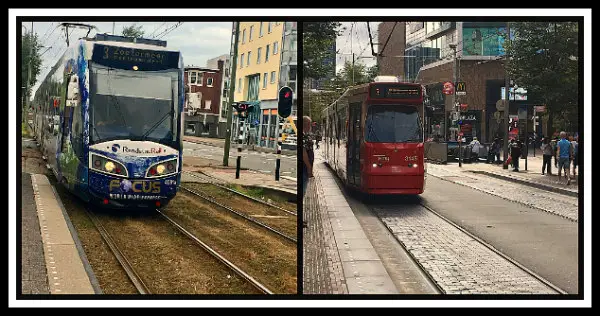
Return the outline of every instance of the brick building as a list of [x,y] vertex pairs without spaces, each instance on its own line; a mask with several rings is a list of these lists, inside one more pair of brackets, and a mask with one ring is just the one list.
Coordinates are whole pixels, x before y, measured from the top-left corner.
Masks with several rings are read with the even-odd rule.
[[[405,45],[405,27],[406,29],[405,22],[383,22],[378,25],[378,49],[384,51],[379,51],[378,53],[383,55],[377,57],[377,63],[379,66],[379,75],[386,76],[398,76],[404,79],[404,60],[400,56],[404,55]],[[387,42],[387,45],[383,45]]]
[[186,84],[185,91],[184,114],[184,135],[218,137],[220,106],[223,68],[223,61],[219,60],[218,65],[218,69],[195,67],[193,66],[185,67],[184,80]]

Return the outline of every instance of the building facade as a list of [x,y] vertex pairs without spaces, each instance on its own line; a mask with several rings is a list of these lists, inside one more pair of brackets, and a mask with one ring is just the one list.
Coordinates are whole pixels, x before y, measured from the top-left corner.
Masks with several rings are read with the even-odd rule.
[[222,55],[208,60],[206,67],[209,68],[218,68],[218,62],[221,61],[223,62],[223,66],[220,103],[219,106],[219,113],[218,138],[226,138],[226,126],[228,110],[230,106],[228,102],[228,98],[230,81],[230,72],[231,68],[230,61],[230,54],[224,54]]
[[[503,137],[503,111],[497,107],[498,100],[500,100],[505,82],[505,73],[503,61],[504,51],[503,46],[506,22],[406,22],[405,73],[405,79],[425,84],[430,100],[425,120],[426,134],[431,137],[440,136],[440,139],[455,140],[461,131],[468,141],[477,136],[481,142],[491,142],[496,136]],[[511,96],[509,115],[524,117],[519,121],[524,124],[531,115],[532,105],[536,104],[534,96],[527,96],[524,91],[522,95]],[[446,95],[442,93],[444,82],[464,82],[466,87],[466,95]],[[463,104],[467,108],[460,114],[455,114],[455,104]],[[527,130],[532,131],[533,127],[528,125]]]
[[[251,101],[259,101],[259,106],[254,107],[249,113],[243,124],[234,116],[232,131],[232,139],[236,139],[239,134],[239,128],[246,128],[248,141],[252,140],[254,145],[271,148],[276,148],[280,125],[277,111],[278,105],[278,93],[280,88],[285,85],[290,86],[295,92],[297,88],[297,63],[296,27],[295,22],[240,22],[238,44],[236,60],[236,76],[233,80],[235,89],[234,102]],[[294,109],[291,115],[295,115]],[[234,39],[236,34],[232,34]]]
[[381,22],[378,26],[378,48],[380,51],[378,52],[377,63],[379,66],[379,70],[378,74],[384,76],[398,76],[403,82],[404,78],[404,62],[401,56],[404,54],[405,44],[405,34],[406,22]]
[[184,75],[185,89],[184,116],[184,134],[194,136],[218,137],[219,121],[222,79],[222,75],[224,62],[219,60],[217,69],[191,66],[185,67]]

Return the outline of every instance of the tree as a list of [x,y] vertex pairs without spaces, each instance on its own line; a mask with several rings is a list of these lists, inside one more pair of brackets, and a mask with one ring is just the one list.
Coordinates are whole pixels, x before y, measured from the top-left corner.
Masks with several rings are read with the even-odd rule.
[[[29,100],[31,93],[31,88],[37,83],[37,77],[41,71],[42,60],[40,50],[42,47],[39,41],[37,34],[26,33],[22,36],[21,65],[22,78],[21,87],[25,87],[25,88],[23,97]],[[31,67],[31,78],[28,79],[30,67]],[[29,101],[22,105],[29,104]],[[30,86],[26,86],[28,82]]]
[[378,76],[379,72],[379,65],[377,64],[374,65],[368,68],[366,72],[367,82],[373,82],[374,78]]
[[122,36],[138,38],[140,38],[144,36],[144,32],[141,25],[137,26],[137,28],[135,24],[134,25],[128,26],[123,28],[122,32]]
[[[304,58],[303,63],[303,78],[311,78],[316,80],[327,77],[328,74],[335,73],[335,43],[337,37],[344,30],[340,28],[341,22],[304,22],[303,39],[303,54]],[[327,62],[332,59],[334,62]]]
[[336,78],[338,82],[344,84],[348,87],[349,86],[357,85],[370,82],[369,76],[366,65],[359,63],[355,61],[354,66],[353,66],[351,61],[346,61],[342,69]]
[[539,95],[547,107],[548,126],[555,129],[577,129],[578,107],[578,22],[518,22],[511,24],[511,34],[514,30],[514,38],[510,41],[505,41],[505,48],[509,57],[508,70],[510,76],[517,85],[528,89],[528,93]]

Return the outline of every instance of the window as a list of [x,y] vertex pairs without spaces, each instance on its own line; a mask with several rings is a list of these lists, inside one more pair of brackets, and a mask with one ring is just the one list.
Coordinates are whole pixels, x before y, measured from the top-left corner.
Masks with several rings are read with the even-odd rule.
[[289,69],[289,80],[291,81],[295,81],[296,79],[297,69],[295,65],[291,65]]
[[224,89],[222,94],[223,98],[227,98],[228,90]]
[[244,54],[241,54],[240,63],[240,68],[243,68],[244,58]]
[[205,107],[204,107],[206,110],[210,110],[211,108],[211,100],[206,100],[205,103]]
[[257,51],[257,62],[255,63],[260,64],[261,60],[261,56],[262,48],[259,47]]
[[203,84],[203,74],[205,73],[199,72],[198,75],[198,85],[202,86]]
[[255,26],[251,26],[250,28],[249,35],[249,41],[252,41],[253,33],[253,27]]
[[224,81],[224,91],[227,91],[228,89],[228,81]]
[[244,44],[246,41],[246,29],[244,29],[242,33],[243,34],[242,37],[242,43]]
[[268,62],[269,58],[270,49],[270,45],[266,45],[265,60],[265,62]]
[[276,73],[277,72],[273,71],[271,73],[270,83],[272,84],[275,83],[276,77]]
[[268,22],[268,33],[271,33],[272,32],[273,22]]
[[259,33],[259,37],[262,37],[263,35],[263,22],[260,22]]
[[189,72],[190,78],[190,84],[196,84],[197,80],[197,73],[193,71],[191,71]]
[[263,89],[266,89],[267,85],[268,75],[268,73],[264,73],[263,76]]
[[247,54],[247,66],[250,66],[251,56],[251,52],[250,50]]
[[225,77],[229,77],[229,68],[226,68],[224,72]]
[[207,80],[207,85],[208,87],[212,87],[213,85],[213,79],[212,77],[208,77]]
[[273,55],[276,55],[278,52],[278,42],[274,42],[273,45]]
[[239,92],[237,93],[241,92],[242,82],[240,77],[238,80],[237,92]]

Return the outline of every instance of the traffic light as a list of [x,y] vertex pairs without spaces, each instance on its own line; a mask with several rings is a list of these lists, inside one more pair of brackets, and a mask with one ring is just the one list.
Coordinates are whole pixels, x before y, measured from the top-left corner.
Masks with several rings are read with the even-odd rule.
[[279,93],[278,106],[278,114],[283,118],[287,118],[291,113],[293,101],[293,92],[291,88],[286,86],[285,86],[280,89]]

